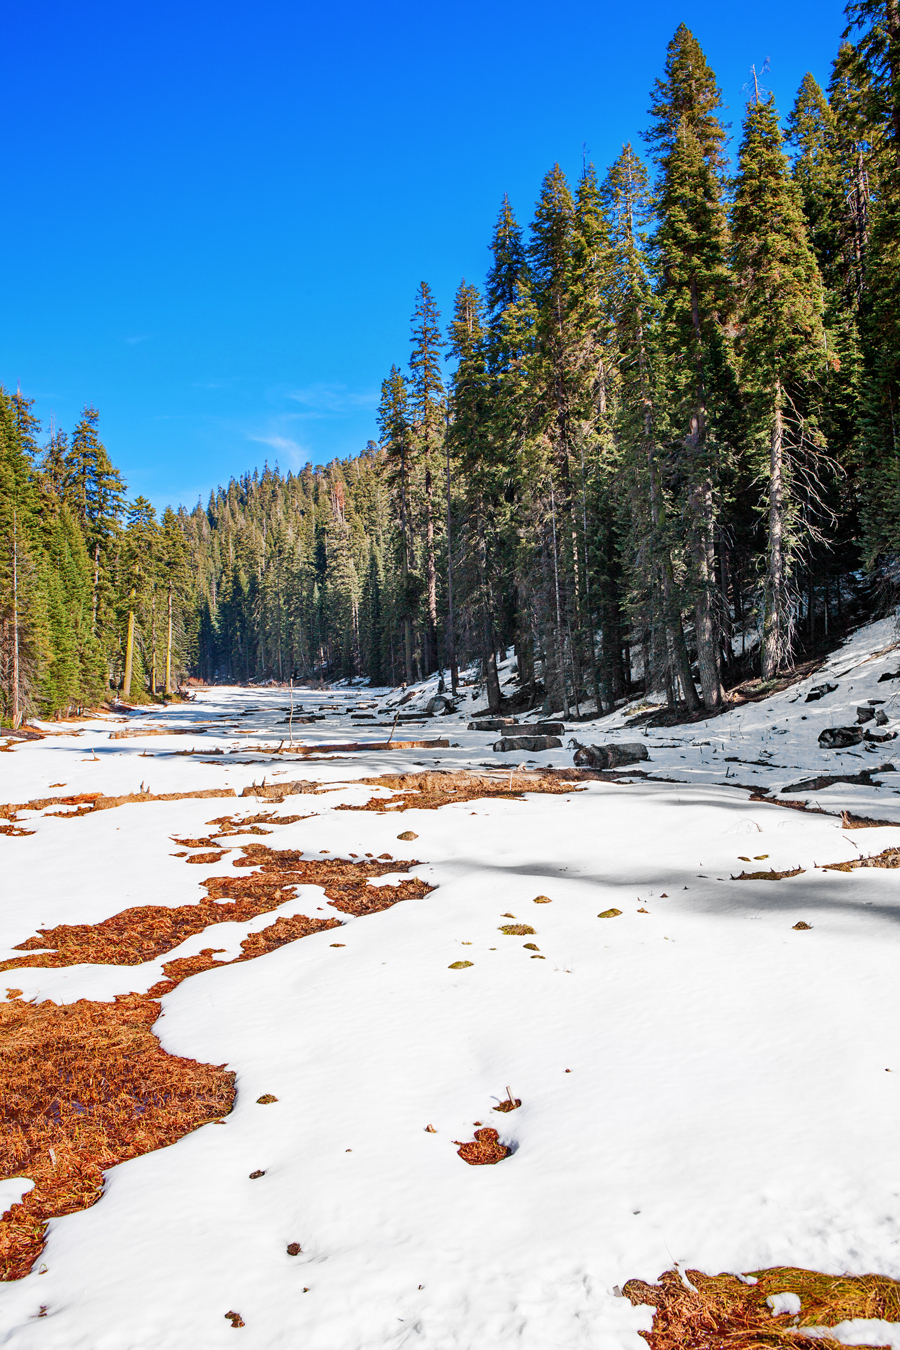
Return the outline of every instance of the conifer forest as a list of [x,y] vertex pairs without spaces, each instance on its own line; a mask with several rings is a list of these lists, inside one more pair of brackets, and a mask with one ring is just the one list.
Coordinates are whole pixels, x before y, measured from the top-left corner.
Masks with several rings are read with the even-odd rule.
[[575,184],[555,165],[548,169],[530,222],[520,221],[504,196],[493,229],[485,279],[461,279],[451,314],[440,314],[426,279],[411,300],[410,345],[384,375],[374,437],[355,457],[290,473],[267,467],[217,488],[206,503],[157,511],[143,496],[131,501],[92,406],[70,430],[38,425],[27,390],[0,391],[0,685],[3,722],[72,711],[101,701],[112,688],[132,702],[170,694],[185,677],[233,682],[357,678],[392,686],[441,671],[448,690],[477,662],[490,707],[502,707],[497,654],[515,648],[521,698],[552,711],[606,710],[641,689],[663,691],[674,712],[716,711],[730,687],[752,676],[767,682],[816,652],[859,611],[894,605],[900,580],[900,2],[852,0],[827,90],[808,74],[797,91],[768,89],[768,72],[751,73],[746,108],[727,112],[701,45],[683,24],[661,57],[645,127],[621,128],[628,140],[612,165],[585,164]]

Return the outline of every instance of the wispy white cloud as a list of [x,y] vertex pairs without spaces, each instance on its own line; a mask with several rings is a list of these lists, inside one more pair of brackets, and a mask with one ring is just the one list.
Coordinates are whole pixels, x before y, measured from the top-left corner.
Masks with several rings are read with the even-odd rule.
[[376,392],[355,392],[340,384],[317,383],[303,388],[286,391],[286,397],[309,411],[300,416],[333,417],[359,409],[373,408],[377,406],[378,396]]
[[293,470],[299,470],[310,458],[310,454],[301,444],[294,439],[277,434],[248,433],[248,439],[254,442],[272,447],[286,458],[288,467]]

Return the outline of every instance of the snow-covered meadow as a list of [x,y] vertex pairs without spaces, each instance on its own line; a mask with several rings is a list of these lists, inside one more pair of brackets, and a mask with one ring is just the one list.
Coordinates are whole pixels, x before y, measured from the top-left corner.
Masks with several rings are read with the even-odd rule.
[[[466,730],[475,700],[402,736],[449,739],[450,748],[372,750],[312,759],[270,753],[287,737],[285,689],[204,689],[192,704],[130,715],[127,723],[192,731],[192,735],[109,738],[125,724],[101,718],[0,755],[0,793],[5,803],[93,791],[161,793],[314,779],[332,790],[288,798],[274,812],[309,817],[277,828],[267,844],[321,858],[388,853],[436,888],[428,895],[289,944],[258,959],[192,976],[163,998],[157,1033],[165,1050],[236,1070],[238,1099],[228,1119],[110,1170],[103,1198],[90,1209],[51,1221],[49,1243],[31,1275],[0,1286],[0,1343],[16,1350],[169,1350],[235,1344],[229,1311],[240,1313],[239,1346],[312,1350],[640,1348],[652,1312],[619,1296],[629,1277],[653,1280],[667,1267],[740,1272],[777,1264],[900,1277],[900,980],[900,902],[894,870],[821,871],[821,866],[900,846],[900,760],[889,742],[822,751],[819,731],[856,722],[856,706],[877,698],[893,729],[900,655],[887,622],[864,627],[806,682],[708,721],[647,733],[624,725],[633,709],[569,729],[581,743],[642,740],[651,758],[617,782],[578,783],[566,794],[460,802],[436,810],[340,811],[387,792],[353,782],[386,772],[572,765],[571,748],[508,756],[492,750],[497,734]],[[260,810],[252,797],[129,804],[73,820],[21,812],[31,836],[2,837],[1,960],[40,928],[101,921],[131,906],[195,904],[202,877],[229,866],[187,867],[171,837],[209,834],[211,817]],[[307,886],[272,915],[207,928],[152,963],[7,970],[3,981],[30,999],[72,1002],[152,989],[165,962],[212,946],[237,957],[241,940],[283,914],[335,917],[320,887]],[[296,702],[328,717],[293,729],[304,745],[388,736],[350,715],[363,702],[389,727],[400,691],[296,691]],[[456,1149],[479,1125],[494,1126],[512,1153],[495,1167],[466,1167]],[[803,778],[864,771],[871,781],[786,793]],[[752,787],[820,809],[807,813],[749,797]],[[778,880],[734,880],[743,869],[803,872]],[[898,824],[847,829],[841,811]],[[26,1180],[0,1190],[7,1206],[29,1185]],[[511,921],[535,928],[534,936],[500,933]],[[520,1109],[493,1112],[510,1087]],[[412,712],[434,693],[433,683],[403,708]],[[805,695],[826,682],[837,687],[813,703]]]

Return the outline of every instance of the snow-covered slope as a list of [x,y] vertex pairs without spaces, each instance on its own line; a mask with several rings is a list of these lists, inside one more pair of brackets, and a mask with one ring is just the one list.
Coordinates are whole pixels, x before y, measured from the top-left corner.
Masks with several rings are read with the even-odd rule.
[[[566,795],[486,800],[398,814],[336,810],[372,796],[355,778],[411,768],[572,764],[571,749],[512,756],[493,752],[495,734],[465,730],[473,701],[402,736],[450,739],[450,748],[381,750],[296,762],[266,755],[286,734],[286,690],[211,690],[188,706],[130,718],[173,728],[213,719],[205,734],[110,740],[111,722],[92,721],[78,737],[52,737],[0,756],[2,800],[20,802],[63,792],[169,792],[306,778],[335,785],[327,794],[288,798],[275,812],[307,815],[266,842],[321,857],[392,853],[437,888],[428,896],[346,924],[340,934],[320,932],[253,961],[191,977],[166,997],[156,1030],[167,1050],[236,1069],[239,1095],[229,1119],[110,1171],[105,1195],[92,1209],[53,1221],[42,1273],[0,1287],[0,1343],[21,1350],[178,1350],[199,1345],[328,1350],[639,1347],[651,1313],[616,1295],[628,1277],[652,1279],[675,1262],[715,1272],[780,1264],[900,1276],[900,1091],[897,872],[822,872],[821,865],[900,846],[900,804],[892,775],[792,795],[833,814],[803,813],[751,798],[734,780],[778,795],[803,778],[873,768],[892,761],[891,742],[834,753],[817,746],[822,727],[852,724],[865,698],[882,698],[892,729],[896,683],[878,677],[900,666],[888,623],[864,628],[809,680],[763,702],[666,733],[626,727],[628,711],[571,729],[580,742],[643,741],[648,777],[579,785]],[[130,804],[70,821],[33,813],[30,837],[4,837],[0,960],[39,927],[101,920],[131,905],[196,903],[206,873],[173,856],[172,834],[203,836],[212,816],[261,809],[255,798]],[[153,986],[170,954],[146,965],[15,969],[4,980],[38,999],[104,998]],[[293,731],[308,744],[388,736],[349,716],[359,703],[398,704],[387,691],[299,691],[305,708],[345,710]],[[466,1167],[453,1142],[471,1139],[476,1122],[496,1127],[513,1152],[496,1167]],[[219,925],[187,941],[174,956],[218,946],[233,956],[246,933],[273,921],[271,913],[244,925]],[[319,888],[305,887],[279,913],[333,914]],[[805,870],[779,882],[731,880],[745,869]],[[840,810],[899,822],[871,829],[845,829]],[[502,935],[507,914],[537,930],[533,937]],[[507,1115],[492,1111],[509,1086],[523,1105]],[[807,705],[806,689],[826,683],[837,690]]]

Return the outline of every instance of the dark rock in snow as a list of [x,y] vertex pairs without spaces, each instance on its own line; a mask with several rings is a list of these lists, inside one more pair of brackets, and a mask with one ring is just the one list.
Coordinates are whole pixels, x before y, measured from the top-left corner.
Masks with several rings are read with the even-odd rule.
[[863,731],[858,727],[836,727],[824,729],[818,736],[818,744],[825,749],[843,749],[860,743],[863,739]]
[[807,703],[819,700],[826,695],[836,690],[838,686],[830,683],[825,683],[811,689],[807,695],[806,700]]
[[533,752],[561,748],[562,744],[561,740],[555,736],[523,736],[504,738],[494,744],[493,749],[498,752],[505,753],[522,751]]
[[867,730],[864,734],[864,740],[869,743],[882,743],[896,739],[897,733],[892,731],[882,734],[878,734]]
[[875,714],[876,723],[881,726],[887,725],[889,719],[883,709],[879,708]]
[[648,751],[641,742],[612,744],[604,746],[586,746],[576,743],[577,747],[574,757],[574,763],[579,766],[603,769],[611,769],[632,764],[649,759]]
[[884,672],[879,678],[878,682],[883,682],[895,679],[900,679],[900,671],[895,672]]
[[875,709],[868,705],[863,705],[856,708],[857,724],[863,724],[874,719],[875,715]]
[[456,711],[456,706],[452,698],[442,695],[436,695],[430,700],[426,706],[426,711],[430,716],[451,714]]
[[872,782],[873,776],[895,771],[895,766],[889,762],[875,768],[860,771],[854,774],[844,774],[822,775],[802,780],[796,783],[785,786],[781,791],[787,793],[795,793],[813,791],[820,791],[836,783],[861,784],[868,786],[878,786]]

